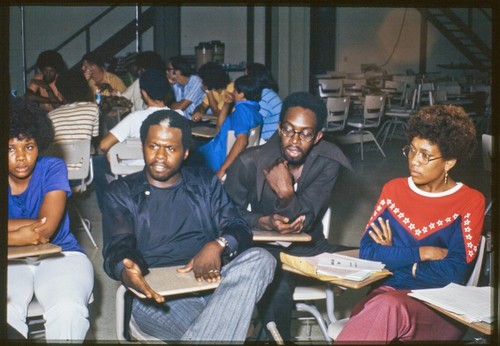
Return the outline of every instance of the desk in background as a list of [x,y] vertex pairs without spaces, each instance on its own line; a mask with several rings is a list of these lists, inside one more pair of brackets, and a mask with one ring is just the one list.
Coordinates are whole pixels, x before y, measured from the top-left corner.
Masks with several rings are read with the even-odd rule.
[[195,136],[205,138],[211,138],[215,137],[216,133],[216,131],[215,127],[203,126],[195,126],[197,127],[193,127],[191,131],[192,135]]

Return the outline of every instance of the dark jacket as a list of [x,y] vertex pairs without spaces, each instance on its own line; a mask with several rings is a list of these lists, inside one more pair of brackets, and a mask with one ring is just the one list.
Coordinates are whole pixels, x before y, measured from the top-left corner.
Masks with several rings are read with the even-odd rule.
[[[159,267],[186,264],[188,259],[180,259],[176,262],[167,261],[162,258],[162,248],[161,244],[154,249],[141,248],[141,240],[147,237],[153,237],[155,232],[161,232],[161,230],[150,229],[149,225],[152,216],[146,200],[150,193],[151,187],[147,181],[145,171],[141,171],[118,180],[112,183],[105,197],[103,216],[104,247],[103,252],[105,272],[113,279],[120,280],[120,275],[123,268],[122,260],[127,257],[139,265],[144,276],[149,272],[148,267]],[[230,258],[251,246],[252,237],[250,228],[245,221],[241,218],[229,199],[216,176],[206,168],[200,168],[186,167],[181,169],[182,179],[180,183],[182,188],[187,196],[192,217],[197,219],[202,225],[203,230],[206,234],[205,239],[192,239],[192,246],[200,248],[208,242],[224,234],[229,243]],[[165,212],[176,214],[176,205],[165,205]]]
[[[277,213],[287,217],[292,220],[301,215],[306,215],[303,232],[311,234],[312,242],[305,244],[293,244],[292,248],[307,247],[314,247],[316,242],[324,240],[323,229],[321,221],[323,215],[329,205],[330,196],[341,166],[352,170],[350,163],[341,150],[334,144],[323,140],[313,147],[306,159],[296,191],[296,198],[284,209],[278,209],[278,197],[267,184],[263,173],[263,169],[270,166],[281,156],[280,137],[276,132],[267,143],[261,146],[247,149],[238,157],[228,170],[224,188],[245,220],[253,227],[257,225],[258,219],[262,216]],[[247,211],[248,204],[251,206],[251,212]]]

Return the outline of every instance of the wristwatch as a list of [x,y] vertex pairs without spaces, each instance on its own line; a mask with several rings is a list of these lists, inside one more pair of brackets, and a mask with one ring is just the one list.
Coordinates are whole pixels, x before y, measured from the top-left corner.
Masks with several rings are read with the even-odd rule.
[[223,249],[223,254],[224,254],[228,251],[229,245],[228,241],[223,237],[222,236],[215,239],[215,240]]

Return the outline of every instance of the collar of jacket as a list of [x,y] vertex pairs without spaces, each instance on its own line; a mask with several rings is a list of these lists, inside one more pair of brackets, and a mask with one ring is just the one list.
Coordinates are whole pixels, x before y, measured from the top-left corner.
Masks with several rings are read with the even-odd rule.
[[[308,173],[316,160],[320,157],[324,157],[331,160],[336,161],[342,166],[352,171],[354,171],[349,161],[339,147],[332,143],[322,140],[318,143],[317,143],[309,153],[304,164],[302,172],[302,176],[307,176]],[[261,172],[264,168],[268,167],[276,161],[282,155],[281,151],[280,136],[277,130],[270,139],[263,145],[254,149],[258,151],[262,150],[264,159],[260,161],[257,161],[257,172]],[[256,179],[257,189],[257,197],[260,202],[265,182],[265,178],[264,174],[258,174]]]

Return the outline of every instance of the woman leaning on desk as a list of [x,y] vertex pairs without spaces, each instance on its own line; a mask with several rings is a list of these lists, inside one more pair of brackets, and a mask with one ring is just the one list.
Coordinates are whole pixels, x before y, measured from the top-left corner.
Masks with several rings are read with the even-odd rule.
[[476,132],[472,121],[460,107],[438,105],[423,108],[409,120],[407,134],[410,144],[403,148],[403,154],[407,157],[410,177],[394,179],[384,186],[361,241],[360,248],[360,257],[383,262],[393,274],[378,287],[371,291],[366,298],[355,306],[349,320],[336,339],[337,343],[359,341],[388,343],[394,341],[460,340],[466,329],[417,300],[406,295],[410,290],[416,289],[444,287],[450,283],[464,284],[472,270],[479,246],[483,222],[484,198],[480,192],[452,179],[450,172],[459,160],[470,158],[473,153],[476,142]]
[[68,215],[66,209],[66,200],[71,191],[69,187],[67,169],[64,161],[58,158],[39,156],[39,152],[43,151],[52,141],[54,134],[51,123],[45,111],[22,99],[11,97],[9,108],[9,137],[8,214],[8,246],[38,245],[49,242],[61,246],[62,254],[43,258],[32,257],[8,261],[7,308],[8,323],[26,337],[28,332],[26,323],[27,307],[35,294],[44,310],[46,340],[84,340],[89,325],[87,304],[93,288],[93,270],[92,265],[70,230]]

